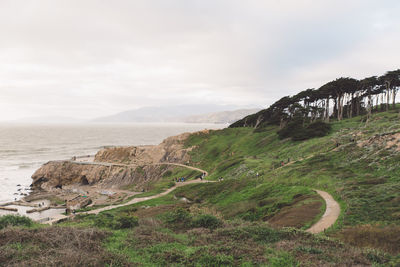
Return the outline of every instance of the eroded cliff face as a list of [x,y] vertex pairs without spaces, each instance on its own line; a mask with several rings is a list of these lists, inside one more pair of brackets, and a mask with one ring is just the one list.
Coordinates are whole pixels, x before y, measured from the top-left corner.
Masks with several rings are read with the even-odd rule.
[[[189,151],[193,148],[184,148],[184,142],[190,134],[186,133],[176,136],[167,138],[161,144],[154,146],[121,147],[107,148],[99,151],[95,157],[94,163],[86,163],[70,161],[52,161],[45,164],[38,169],[32,176],[34,189],[43,189],[47,191],[67,185],[100,185],[104,187],[112,187],[116,188],[134,184],[139,188],[144,184],[150,181],[156,181],[162,177],[163,173],[175,167],[172,166],[162,165],[156,165],[165,162],[186,164],[190,159]],[[124,164],[124,166],[112,165],[114,164]]]
[[189,152],[190,152],[192,148],[184,148],[184,141],[189,137],[190,133],[185,133],[180,135],[167,138],[161,144],[154,146],[140,146],[118,147],[107,148],[99,151],[95,156],[95,162],[104,162],[128,164],[133,164],[139,166],[164,162],[179,163],[183,164],[190,160]]
[[154,182],[161,178],[164,173],[174,167],[173,166],[157,165],[151,165],[140,167],[133,167],[107,166],[83,164],[67,161],[58,161],[56,162],[48,162],[36,171],[32,176],[34,189],[42,189],[48,191],[68,185],[100,185],[105,188],[119,188],[128,185],[134,184],[139,191],[143,186],[143,185],[150,181]]
[[68,161],[50,161],[39,168],[32,176],[34,189],[42,189],[49,190],[53,188],[62,187],[63,185],[78,184],[95,184],[104,179],[109,167],[105,166],[97,165],[84,165],[75,163]]

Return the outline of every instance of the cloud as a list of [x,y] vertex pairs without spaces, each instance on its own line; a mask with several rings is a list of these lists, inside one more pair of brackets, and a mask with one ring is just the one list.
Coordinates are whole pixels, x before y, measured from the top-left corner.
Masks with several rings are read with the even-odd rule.
[[293,1],[230,1],[226,0],[204,1],[167,0],[151,1],[82,1],[72,0],[58,1],[44,0],[34,1],[2,0],[0,7],[0,120],[36,115],[46,115],[50,112],[55,115],[84,117],[88,118],[143,106],[165,105],[196,102],[248,105],[267,105],[284,95],[292,94],[309,87],[317,87],[330,80],[342,75],[360,78],[395,68],[400,56],[397,52],[400,5],[397,1],[313,1],[309,0]]

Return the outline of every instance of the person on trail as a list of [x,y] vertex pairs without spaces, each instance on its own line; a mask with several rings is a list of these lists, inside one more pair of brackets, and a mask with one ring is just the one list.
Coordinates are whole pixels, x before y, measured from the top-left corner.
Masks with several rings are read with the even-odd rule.
[[259,177],[259,173],[257,171],[256,175],[257,179]]

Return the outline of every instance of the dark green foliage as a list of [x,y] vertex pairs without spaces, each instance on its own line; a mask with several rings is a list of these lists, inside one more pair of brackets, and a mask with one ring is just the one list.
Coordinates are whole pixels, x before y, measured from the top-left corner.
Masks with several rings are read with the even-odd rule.
[[135,227],[139,225],[138,220],[138,218],[134,216],[118,216],[117,218],[116,216],[116,221],[113,226],[114,229],[122,229],[131,228]]
[[2,229],[9,226],[24,226],[29,227],[33,225],[33,221],[29,218],[25,216],[7,215],[5,215],[0,217],[0,229]]
[[[345,118],[367,114],[375,108],[377,112],[380,105],[382,111],[384,110],[389,111],[389,99],[384,103],[377,104],[373,107],[374,103],[370,102],[372,96],[377,95],[377,97],[395,93],[400,85],[400,69],[390,71],[379,77],[374,76],[358,80],[347,77],[342,77],[329,82],[316,89],[306,89],[293,96],[285,96],[274,103],[267,108],[256,113],[248,116],[230,125],[230,128],[245,127],[262,127],[273,124],[277,125],[299,119],[309,122],[317,119],[328,120],[328,117],[333,117],[339,121]],[[391,104],[392,109],[396,108],[394,97]],[[345,95],[350,95],[351,99],[345,99]],[[333,104],[332,113],[329,103]]]
[[289,125],[278,131],[278,135],[280,139],[288,138],[291,137],[293,141],[298,141],[310,139],[316,137],[322,137],[328,134],[331,129],[331,125],[320,121],[309,124],[307,127],[303,127],[300,121],[294,121],[287,124]]
[[171,212],[166,213],[164,216],[164,221],[169,225],[175,228],[183,229],[187,229],[195,227],[207,228],[210,229],[215,229],[222,226],[222,221],[212,215],[206,214],[202,214],[195,216],[191,215],[190,212],[183,208],[177,208]]
[[222,225],[222,221],[215,217],[215,216],[207,214],[203,214],[195,217],[193,219],[192,225],[196,227],[201,227],[205,228],[214,229],[219,227]]
[[163,177],[170,177],[172,175],[172,171],[170,170],[166,171],[163,175]]
[[118,216],[108,213],[100,213],[95,217],[94,221],[94,225],[98,227],[102,227],[114,229],[122,229],[133,228],[139,225],[137,217],[123,214],[117,215]]
[[171,212],[167,213],[164,218],[166,223],[170,224],[179,225],[190,225],[191,221],[191,217],[190,213],[186,210],[182,208],[177,208]]
[[280,139],[283,139],[295,136],[300,131],[304,131],[304,127],[302,126],[302,122],[298,121],[294,121],[290,122],[283,128],[277,132],[278,135]]

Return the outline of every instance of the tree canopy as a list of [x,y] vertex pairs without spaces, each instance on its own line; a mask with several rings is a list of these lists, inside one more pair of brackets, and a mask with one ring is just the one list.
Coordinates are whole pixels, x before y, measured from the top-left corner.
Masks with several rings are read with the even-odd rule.
[[252,127],[256,128],[270,124],[277,124],[282,128],[293,120],[302,121],[303,125],[306,123],[312,123],[318,120],[329,122],[330,118],[340,120],[364,114],[370,116],[373,111],[394,109],[396,96],[400,86],[400,69],[391,71],[387,71],[384,75],[368,77],[361,80],[348,77],[342,77],[329,82],[316,89],[312,88],[304,90],[293,96],[284,96],[266,109],[262,110],[255,114],[250,115],[230,125],[230,127]]

